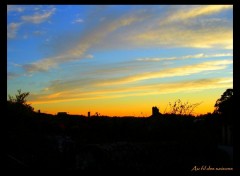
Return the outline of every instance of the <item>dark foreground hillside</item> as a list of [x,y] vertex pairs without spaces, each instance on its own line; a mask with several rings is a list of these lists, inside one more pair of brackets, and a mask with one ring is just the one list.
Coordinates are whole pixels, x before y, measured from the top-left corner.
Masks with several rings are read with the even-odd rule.
[[100,171],[126,171],[130,170],[135,172],[146,173],[150,171],[159,172],[176,169],[179,170],[190,171],[195,167],[232,168],[232,161],[230,156],[218,147],[221,141],[221,129],[220,127],[221,119],[215,115],[209,115],[198,120],[192,117],[172,115],[164,115],[160,117],[152,118],[122,118],[94,117],[72,116],[68,115],[62,116],[56,116],[39,113],[33,113],[25,115],[12,113],[11,112],[8,117],[7,137],[8,141],[7,154],[7,163],[9,168],[20,168],[45,170],[43,169],[66,170],[83,172]]

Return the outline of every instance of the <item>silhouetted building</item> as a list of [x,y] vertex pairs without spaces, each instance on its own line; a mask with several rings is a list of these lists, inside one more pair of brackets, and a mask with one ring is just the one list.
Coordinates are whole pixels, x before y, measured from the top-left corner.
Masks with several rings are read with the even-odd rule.
[[88,117],[90,117],[90,112],[88,112]]
[[152,115],[149,117],[158,117],[162,115],[159,111],[159,109],[155,106],[153,107],[152,108]]

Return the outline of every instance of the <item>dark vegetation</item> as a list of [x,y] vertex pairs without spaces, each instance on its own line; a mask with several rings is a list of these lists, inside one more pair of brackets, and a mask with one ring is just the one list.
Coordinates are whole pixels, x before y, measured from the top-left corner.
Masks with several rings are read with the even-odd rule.
[[141,173],[169,171],[176,169],[190,171],[195,165],[200,166],[204,165],[214,167],[232,167],[232,161],[226,153],[218,148],[222,141],[222,126],[225,124],[232,126],[232,115],[233,93],[233,89],[227,89],[222,96],[215,103],[215,112],[195,117],[190,114],[197,105],[197,104],[182,103],[179,99],[175,104],[174,109],[168,114],[159,114],[146,118],[129,118],[94,116],[90,117],[64,114],[54,115],[47,114],[34,111],[31,105],[27,104],[26,99],[29,93],[23,93],[19,90],[15,97],[9,96],[7,103],[7,133],[8,145],[6,154],[8,167],[13,168],[40,169],[75,170],[82,172],[101,171],[127,171],[129,170]]

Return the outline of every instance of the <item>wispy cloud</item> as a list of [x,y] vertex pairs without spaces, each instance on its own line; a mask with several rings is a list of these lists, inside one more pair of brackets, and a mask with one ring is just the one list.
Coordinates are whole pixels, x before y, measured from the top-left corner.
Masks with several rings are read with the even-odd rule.
[[231,60],[220,60],[216,61],[211,61],[205,62],[198,64],[190,65],[179,67],[174,68],[166,69],[156,72],[147,72],[124,77],[120,78],[116,78],[111,80],[104,80],[100,83],[97,85],[103,85],[120,84],[124,84],[128,83],[133,82],[150,79],[157,78],[177,77],[178,76],[185,76],[189,75],[203,72],[208,71],[212,71],[225,69],[227,65],[232,64],[233,61]]
[[79,23],[83,23],[85,21],[83,19],[79,18],[76,19],[71,22],[74,24]]
[[103,23],[97,28],[94,28],[86,33],[81,39],[78,44],[68,50],[60,55],[53,57],[45,58],[38,61],[34,63],[25,65],[23,66],[25,70],[29,72],[46,71],[57,66],[58,65],[65,62],[82,59],[85,55],[89,48],[93,47],[96,43],[98,43],[105,37],[110,33],[122,27],[127,26],[137,21],[141,20],[143,19],[139,18],[136,14],[133,15],[120,17],[120,18],[115,20],[111,19],[110,21]]
[[139,13],[138,18],[144,17],[144,20],[129,26],[123,31],[118,31],[106,38],[104,43],[100,44],[96,47],[105,49],[121,47],[119,48],[148,47],[168,47],[172,48],[177,47],[200,48],[217,48],[232,49],[233,45],[233,22],[229,19],[217,18],[212,16],[225,10],[232,10],[232,6],[223,6],[219,5],[213,6],[207,6],[203,5],[197,6],[191,6],[170,6],[167,11],[163,11],[159,15],[157,11],[153,11],[150,9],[145,9],[144,13]]
[[[188,6],[183,6],[183,8],[179,8],[179,10],[175,11],[176,12],[172,14],[167,17],[163,22],[163,23],[167,22],[167,23],[175,21],[185,20],[192,19],[198,17],[212,14],[220,12],[224,10],[232,9],[233,7],[233,5],[206,5],[208,6],[202,5],[193,5],[193,6],[186,7]],[[174,10],[176,10],[175,7]]]
[[[56,8],[53,8],[41,14],[37,13],[33,14],[35,15],[30,15],[26,16],[26,15],[21,16],[21,21],[19,22],[13,22],[8,24],[7,27],[7,35],[8,39],[13,39],[17,36],[17,32],[21,26],[22,26],[27,23],[31,23],[38,24],[43,22],[47,20],[53,15],[56,10]],[[7,8],[8,12],[16,11],[17,12],[23,12],[25,8],[14,5],[8,5]],[[33,33],[37,35],[37,33],[40,34],[40,31],[36,31]],[[24,35],[23,38],[25,39],[27,38],[26,36],[28,35]]]
[[[47,92],[67,92],[71,91],[76,90],[82,93],[88,91],[86,92],[92,91],[97,92],[97,90],[102,90],[100,91],[106,90],[113,89],[121,92],[124,88],[124,86],[129,86],[136,90],[136,84],[132,84],[138,81],[147,80],[155,78],[161,79],[165,78],[186,76],[199,73],[203,73],[211,71],[221,70],[225,69],[227,65],[231,64],[233,62],[230,60],[220,60],[216,61],[212,61],[204,62],[199,64],[187,65],[173,68],[165,69],[156,72],[156,71],[134,74],[127,76],[123,77],[118,75],[114,75],[115,73],[114,71],[110,72],[106,70],[106,71],[100,69],[102,73],[97,72],[97,75],[94,75],[85,73],[84,76],[66,80],[57,80],[51,81],[47,88]],[[146,85],[148,82],[141,83]],[[100,77],[96,76],[101,75]],[[114,80],[112,77],[115,77]]]
[[19,28],[22,24],[21,21],[20,23],[11,23],[7,25],[7,37],[11,39],[15,38],[17,34],[17,30],[18,32]]
[[7,5],[7,12],[23,12],[24,10],[24,8],[22,7],[20,7],[16,5]]
[[46,33],[45,31],[43,31],[37,30],[32,33],[35,35],[40,36]]
[[133,45],[139,46],[143,46],[147,47],[150,46],[155,47],[153,46],[170,47],[178,47],[199,48],[213,48],[215,47],[228,49],[232,49],[233,45],[233,31],[230,23],[226,26],[206,26],[210,24],[206,24],[199,28],[195,28],[193,25],[192,28],[185,26],[180,26],[175,24],[171,24],[170,26],[155,27],[154,29],[148,30],[143,29],[143,31],[135,32],[125,36],[124,39]]
[[26,16],[22,16],[21,18],[23,21],[37,24],[41,23],[49,19],[54,13],[56,9],[57,8],[52,8],[52,9],[47,12],[46,12],[42,14],[37,14]]
[[193,55],[189,55],[178,57],[171,57],[155,58],[140,58],[136,59],[137,61],[152,62],[166,61],[179,60],[192,59],[205,58],[222,57],[230,56],[230,57],[234,55],[232,53],[228,53],[212,54],[208,54],[200,53],[198,54]]
[[31,64],[27,64],[23,65],[23,67],[27,72],[31,72],[29,73],[40,71],[38,72],[43,72],[47,71],[51,68],[55,68],[57,67],[59,62],[62,63],[60,62],[64,61],[65,57],[63,56],[56,56],[58,57],[44,58],[44,59]]
[[69,91],[63,91],[47,94],[31,95],[31,99],[30,102],[34,104],[49,103],[62,102],[82,100],[91,99],[97,99],[116,98],[130,96],[141,96],[159,94],[173,93],[180,92],[193,91],[211,89],[232,87],[232,78],[209,78],[207,79],[200,79],[187,81],[183,81],[171,83],[152,84],[141,86],[137,86],[125,87],[112,89],[90,90],[84,91],[76,89]]
[[91,54],[89,54],[85,56],[86,58],[91,59],[95,57]]
[[20,76],[22,75],[12,72],[7,72],[7,79],[13,79]]
[[[52,68],[56,68],[60,64],[71,61],[83,59],[91,48],[91,51],[102,49],[109,49],[121,47],[128,48],[157,47],[161,46],[166,47],[174,47],[207,48],[218,47],[232,49],[232,44],[233,32],[231,26],[232,22],[225,22],[230,25],[218,25],[219,21],[217,21],[210,23],[205,20],[201,21],[202,26],[198,27],[196,22],[186,23],[180,23],[183,25],[179,25],[179,20],[175,20],[177,16],[180,16],[180,21],[189,20],[193,20],[197,17],[214,14],[233,7],[231,6],[220,6],[183,6],[184,8],[177,6],[180,10],[173,11],[169,8],[172,13],[165,12],[162,14],[157,14],[157,10],[152,10],[152,8],[140,9],[130,11],[124,14],[113,12],[111,16],[106,17],[103,21],[96,20],[103,16],[99,16],[99,14],[93,13],[97,18],[86,24],[86,30],[76,33],[77,42],[68,41],[68,38],[63,42],[68,43],[75,43],[68,45],[64,51],[62,50],[52,57],[42,58],[36,62],[24,65],[24,69],[28,72],[32,72],[47,71]],[[40,22],[52,15],[55,10],[52,10],[45,14],[26,18],[31,21]],[[155,58],[156,61],[162,58]],[[192,56],[195,57],[203,57],[201,56]],[[184,60],[188,58],[180,58]],[[151,23],[151,25],[145,25]],[[172,58],[173,60],[178,58]]]

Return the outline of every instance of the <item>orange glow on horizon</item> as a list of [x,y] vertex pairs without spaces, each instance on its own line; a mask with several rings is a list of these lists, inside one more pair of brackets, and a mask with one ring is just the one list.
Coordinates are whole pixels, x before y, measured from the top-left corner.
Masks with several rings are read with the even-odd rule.
[[[140,103],[136,100],[129,99],[129,101],[122,102],[116,103],[117,100],[112,100],[94,103],[89,103],[69,102],[59,102],[43,104],[32,104],[35,110],[35,111],[39,110],[44,113],[53,114],[53,115],[63,111],[71,115],[83,115],[87,116],[87,112],[91,112],[91,115],[98,113],[102,116],[126,116],[145,117],[149,117],[152,113],[152,107],[157,106],[162,114],[170,112],[169,102],[162,102],[158,103],[154,102],[148,102]],[[198,106],[197,106],[192,114],[196,116],[203,114],[212,113],[214,110],[214,105],[217,100],[211,100],[204,101]],[[192,104],[196,103],[200,103],[200,101],[188,101]],[[172,102],[170,103],[174,102],[175,98]],[[182,101],[185,102],[187,101]]]

